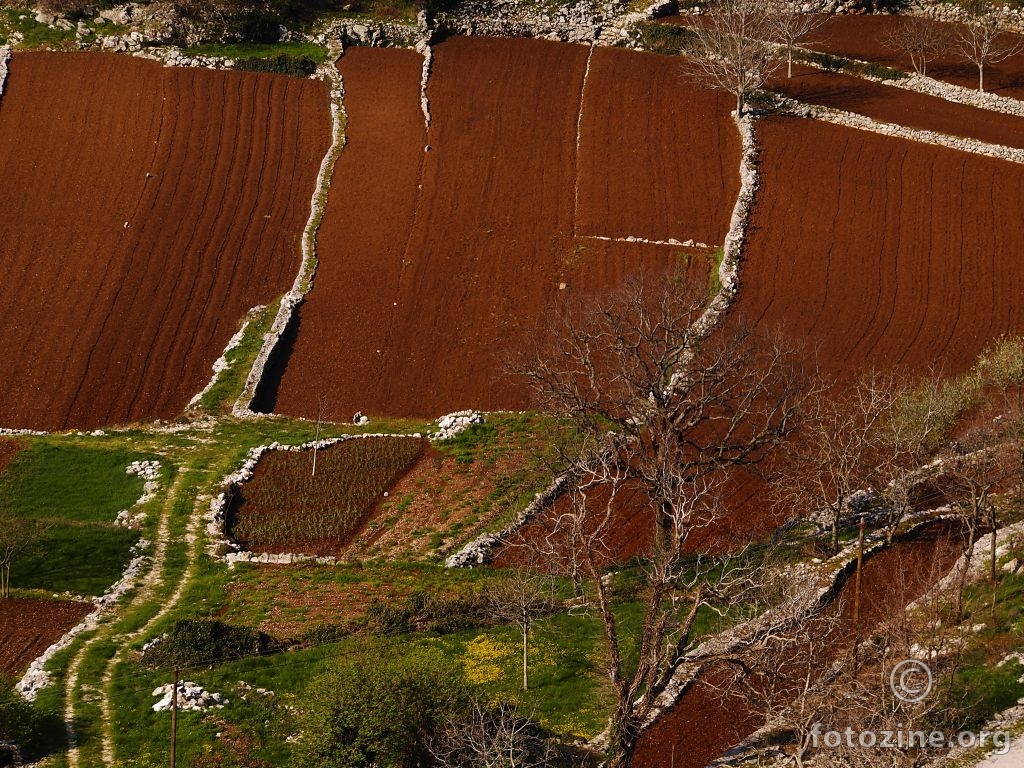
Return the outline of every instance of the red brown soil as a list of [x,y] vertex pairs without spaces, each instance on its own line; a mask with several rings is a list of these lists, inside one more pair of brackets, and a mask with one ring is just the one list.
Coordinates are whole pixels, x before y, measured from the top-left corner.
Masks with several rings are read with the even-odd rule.
[[711,244],[721,244],[728,229],[731,212],[739,190],[740,141],[730,114],[734,104],[730,95],[698,88],[684,77],[678,58],[612,48],[598,48],[594,51],[584,94],[579,149],[579,188],[576,227],[577,235],[637,236],[653,240],[691,240]]
[[783,73],[768,83],[771,89],[801,101],[856,113],[880,121],[1024,149],[1024,118],[966,106],[929,96],[839,73],[827,72],[795,65],[793,78],[786,78]]
[[1022,234],[1013,217],[1005,215],[1024,206],[1024,169],[1017,165],[831,125],[793,118],[771,118],[760,123],[762,186],[753,210],[737,310],[765,329],[779,326],[816,353],[825,371],[849,376],[869,365],[882,369],[898,366],[919,372],[934,363],[947,373],[960,373],[997,336],[1024,332],[1024,276],[1014,256],[1022,249]]
[[94,608],[90,603],[29,598],[7,598],[0,601],[0,675],[21,676],[27,669],[29,664],[69,630],[80,622]]
[[[806,47],[844,57],[879,63],[913,73],[912,65],[908,56],[896,53],[882,44],[883,30],[903,22],[902,19],[886,15],[840,15],[828,17],[820,27],[810,34]],[[985,76],[986,90],[1000,95],[1018,98],[1024,97],[1024,53],[1018,53],[1002,62],[986,67]],[[974,89],[979,84],[976,67],[958,57],[951,44],[935,61],[928,63],[928,76]]]
[[[675,768],[702,768],[763,724],[763,718],[740,697],[723,693],[723,686],[728,677],[722,668],[715,668],[684,693],[675,706],[659,719],[641,738],[632,765],[636,768],[664,768],[666,755],[673,754]],[[943,573],[951,567],[960,553],[956,544],[948,538],[949,530],[940,525],[929,529],[929,533],[899,543],[867,560],[862,573],[862,619],[865,627],[873,626],[917,599],[931,586],[936,572],[929,566],[936,561]],[[840,614],[840,625],[852,638],[852,581],[847,581],[829,612]]]
[[0,111],[0,174],[9,193],[0,209],[0,311],[0,354],[7,366],[0,388],[0,425],[44,429],[82,428],[176,416],[212,376],[211,366],[251,306],[268,303],[289,287],[299,266],[301,232],[307,218],[316,172],[329,140],[329,117],[323,83],[279,76],[162,67],[157,63],[109,54],[15,53]]
[[320,264],[314,288],[302,309],[289,360],[257,407],[295,415],[314,416],[323,393],[332,417],[346,419],[359,409],[371,415],[434,417],[456,409],[520,409],[528,404],[526,389],[503,373],[503,362],[544,315],[573,293],[606,291],[642,269],[655,273],[675,269],[682,249],[573,239],[576,132],[588,48],[529,39],[452,38],[437,46],[428,91],[433,122],[425,132],[418,94],[422,59],[411,52],[379,49],[353,50],[343,59],[350,138],[338,164],[319,244]]
[[19,440],[11,439],[0,439],[0,475],[4,472],[18,453],[25,448],[25,444]]
[[421,460],[428,446],[427,441],[401,437],[373,437],[346,441],[317,451],[315,475],[312,451],[270,451],[261,458],[250,480],[237,487],[229,508],[228,520],[231,534],[249,550],[257,552],[299,552],[310,555],[339,555],[364,528],[388,490]]

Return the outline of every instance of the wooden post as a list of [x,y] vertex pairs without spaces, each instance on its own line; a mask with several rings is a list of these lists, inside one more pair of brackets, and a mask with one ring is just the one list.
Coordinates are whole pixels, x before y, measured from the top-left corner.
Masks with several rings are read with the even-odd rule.
[[170,758],[170,764],[171,768],[176,768],[176,735],[178,702],[178,697],[179,669],[176,664],[173,671],[172,696],[171,719],[171,735]]
[[861,575],[863,562],[865,523],[863,514],[859,522],[858,545],[857,564],[855,578],[854,605],[854,625],[855,629],[854,638],[854,657],[856,660],[861,634]]

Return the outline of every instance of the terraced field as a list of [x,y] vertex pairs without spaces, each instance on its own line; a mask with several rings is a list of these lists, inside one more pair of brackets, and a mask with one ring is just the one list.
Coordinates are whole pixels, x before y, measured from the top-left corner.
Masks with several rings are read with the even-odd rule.
[[0,211],[0,354],[8,363],[0,388],[0,426],[39,429],[87,428],[176,416],[212,375],[211,367],[251,306],[269,303],[290,285],[298,268],[300,235],[307,218],[314,180],[330,134],[323,83],[284,77],[192,69],[166,69],[153,62],[107,54],[25,53],[14,54],[0,112],[0,175],[17,194],[8,196]]
[[[659,108],[687,89],[674,83],[670,58],[596,51],[582,117],[580,111],[588,58],[587,47],[524,39],[452,38],[437,46],[429,83],[430,127],[424,125],[419,92],[422,57],[407,51],[373,49],[349,51],[339,65],[345,79],[349,143],[340,158],[319,242],[320,264],[315,283],[278,365],[257,403],[259,410],[314,417],[322,398],[332,418],[347,419],[358,409],[372,415],[432,417],[457,409],[519,409],[529,404],[523,387],[504,373],[504,359],[521,344],[537,321],[571,295],[603,292],[642,270],[654,273],[691,269],[695,279],[707,281],[707,264],[700,249],[599,239],[632,236],[716,242],[723,236],[737,180],[731,124],[681,154],[661,121],[638,118],[609,126],[605,118],[631,99],[629,82],[616,82],[637,61],[637,79],[653,73],[671,90],[663,99],[636,109]],[[687,167],[686,180],[657,193],[658,210],[645,213],[648,197],[635,197],[647,172],[668,162],[658,173],[668,180]],[[688,116],[688,136],[694,137],[722,112],[715,98],[704,94]],[[618,220],[607,221],[609,212],[634,198]],[[636,154],[642,150],[640,170],[625,170]],[[581,187],[578,212],[575,192],[578,167]],[[713,159],[722,145],[725,159]]]
[[936,363],[949,372],[961,372],[999,334],[1024,332],[1024,309],[1018,299],[1024,289],[1024,278],[1016,257],[1022,246],[1020,228],[1004,213],[1024,205],[1024,168],[1010,163],[795,118],[771,118],[761,122],[763,185],[753,212],[738,310],[762,326],[781,326],[815,351],[826,370],[850,374],[869,366],[898,366],[917,371]]

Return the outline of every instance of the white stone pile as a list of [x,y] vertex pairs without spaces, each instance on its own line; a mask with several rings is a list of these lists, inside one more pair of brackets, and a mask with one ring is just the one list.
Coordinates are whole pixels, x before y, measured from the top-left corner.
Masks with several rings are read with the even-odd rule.
[[146,513],[136,510],[156,497],[161,485],[160,480],[161,465],[159,461],[150,460],[132,462],[126,469],[126,474],[140,477],[145,481],[142,494],[132,507],[118,513],[116,523],[125,527],[135,529],[139,529],[146,518]]
[[[430,39],[429,34],[419,41],[416,45],[416,50],[420,52],[424,58],[421,74],[420,94],[421,108],[424,117],[425,127],[429,129],[431,121],[430,108],[427,89],[433,61],[433,50],[430,44]],[[420,17],[424,20],[424,26],[426,16],[425,11],[421,11]]]
[[8,73],[8,69],[11,53],[11,49],[9,45],[0,46],[0,97],[2,97]]
[[433,441],[442,441],[454,437],[475,424],[485,424],[485,417],[480,413],[469,409],[448,414],[437,420],[437,431],[429,434],[429,438]]
[[[203,711],[211,709],[222,709],[231,702],[218,693],[211,693],[203,689],[199,684],[188,681],[178,682],[177,691],[177,705],[180,710],[191,711]],[[173,682],[157,687],[153,692],[153,697],[161,697],[159,701],[151,707],[154,712],[160,712],[169,711],[172,707],[174,695],[174,689]]]

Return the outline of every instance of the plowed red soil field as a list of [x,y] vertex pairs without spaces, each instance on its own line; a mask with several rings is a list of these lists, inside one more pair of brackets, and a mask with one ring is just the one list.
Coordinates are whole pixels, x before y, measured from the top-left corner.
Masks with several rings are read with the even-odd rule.
[[612,48],[595,48],[584,93],[580,127],[577,235],[637,236],[653,240],[690,240],[710,244],[722,244],[739,188],[740,141],[730,114],[733,98],[721,93],[700,89],[684,77],[678,58]]
[[[641,738],[632,765],[636,768],[665,768],[667,755],[673,755],[675,768],[701,768],[741,741],[763,724],[764,718],[740,697],[727,692],[728,675],[721,668],[714,668],[684,693],[675,706],[660,718]],[[862,572],[863,620],[866,626],[873,626],[920,597],[931,584],[933,570],[928,566],[934,562],[948,571],[959,554],[956,544],[949,539],[950,531],[942,525],[929,527],[927,533],[899,543],[867,560]],[[830,611],[840,613],[839,625],[847,636],[853,637],[852,601],[852,581],[848,581]],[[846,649],[836,648],[837,655]]]
[[[844,57],[885,64],[912,73],[913,69],[908,56],[896,53],[884,45],[882,35],[887,28],[902,23],[901,19],[886,15],[838,15],[827,18],[822,25],[808,36],[806,47]],[[985,90],[1016,98],[1024,98],[1024,53],[1019,53],[1001,62],[985,68]],[[976,88],[978,84],[977,68],[956,55],[952,45],[947,45],[943,53],[933,62],[929,62],[927,75],[970,88]]]
[[1024,147],[1024,118],[961,105],[938,98],[838,73],[827,72],[794,65],[794,77],[786,78],[783,73],[768,84],[773,90],[802,101],[857,113],[876,120],[1019,148]]
[[250,307],[268,302],[288,288],[298,268],[300,237],[307,217],[317,169],[329,142],[329,115],[324,84],[296,78],[194,69],[165,69],[156,63],[107,54],[17,53],[14,57],[0,111],[0,173],[7,191],[0,213],[0,353],[7,367],[0,388],[0,425],[43,429],[82,428],[176,416],[210,377],[212,365]]
[[437,46],[428,90],[432,121],[425,131],[418,96],[422,59],[408,52],[377,49],[350,52],[343,60],[350,140],[338,163],[320,243],[320,268],[290,343],[291,357],[277,368],[256,407],[296,415],[315,416],[322,393],[332,417],[347,419],[358,409],[373,414],[433,417],[461,408],[510,409],[527,405],[526,391],[503,374],[503,360],[542,315],[572,292],[600,292],[618,285],[632,272],[676,269],[684,249],[573,238],[577,124],[588,48],[527,39],[453,38]]
[[831,125],[793,118],[770,118],[760,124],[763,181],[753,213],[736,309],[764,327],[782,326],[817,352],[826,371],[851,374],[867,366],[899,366],[918,371],[933,363],[950,374],[966,369],[986,345],[1000,334],[1024,332],[1024,273],[1018,264],[1024,236],[1010,212],[1024,207],[1024,169],[1018,165]]
[[88,603],[28,598],[7,598],[0,601],[0,673],[16,677],[23,674],[32,660],[36,658],[65,633],[80,622],[94,607]]

